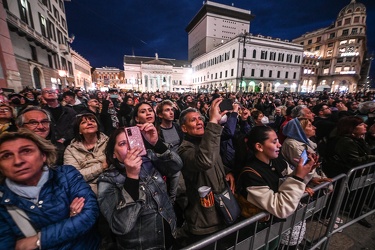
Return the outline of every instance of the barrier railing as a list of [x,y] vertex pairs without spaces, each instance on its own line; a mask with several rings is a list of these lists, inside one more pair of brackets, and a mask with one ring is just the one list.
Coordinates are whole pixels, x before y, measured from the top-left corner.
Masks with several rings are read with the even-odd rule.
[[329,243],[330,237],[334,234],[341,231],[368,216],[375,213],[375,162],[363,165],[351,169],[347,174],[347,176],[341,186],[339,194],[338,201],[332,211],[332,217],[336,219],[339,215],[343,222],[335,227],[335,221],[331,220],[325,236],[325,240],[323,246],[325,250]]
[[272,217],[268,223],[258,221],[270,215],[265,212],[260,213],[250,218],[242,220],[235,224],[204,239],[184,248],[185,249],[233,249],[237,250],[248,249],[288,249],[298,244],[300,249],[327,249],[331,236],[336,233],[340,232],[347,227],[357,222],[367,216],[375,213],[375,163],[371,163],[351,169],[347,175],[343,174],[336,176],[331,183],[324,183],[313,188],[315,194],[311,197],[305,194],[301,200],[301,204],[294,214],[282,221]]

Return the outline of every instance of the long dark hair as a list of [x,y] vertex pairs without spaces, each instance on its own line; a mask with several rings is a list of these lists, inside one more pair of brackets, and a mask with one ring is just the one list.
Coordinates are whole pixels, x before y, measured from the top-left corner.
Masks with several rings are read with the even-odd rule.
[[355,116],[345,116],[340,119],[337,124],[337,135],[340,136],[347,135],[351,135],[357,126],[364,122],[362,118]]
[[269,133],[275,130],[268,126],[255,126],[255,127],[251,129],[251,131],[247,134],[246,139],[247,137],[247,145],[250,150],[254,153],[256,152],[255,145],[257,143],[259,143],[263,144],[269,137]]
[[140,106],[144,104],[148,105],[149,106],[150,106],[153,111],[155,119],[155,122],[157,117],[152,105],[150,103],[146,102],[141,102],[139,103],[134,107],[131,123],[132,126],[134,126],[139,122],[136,122],[135,118],[138,117],[138,111]]

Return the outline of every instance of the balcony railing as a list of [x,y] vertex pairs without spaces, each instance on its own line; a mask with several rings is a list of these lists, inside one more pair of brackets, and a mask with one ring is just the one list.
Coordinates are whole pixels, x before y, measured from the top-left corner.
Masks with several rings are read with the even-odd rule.
[[61,52],[65,54],[69,54],[69,49],[67,45],[63,44],[59,44],[60,53]]
[[57,53],[57,46],[54,44],[52,42],[29,26],[15,15],[8,11],[7,12],[7,21],[9,25],[15,27],[21,35],[24,35],[34,40],[39,46],[44,47],[49,50],[53,52]]

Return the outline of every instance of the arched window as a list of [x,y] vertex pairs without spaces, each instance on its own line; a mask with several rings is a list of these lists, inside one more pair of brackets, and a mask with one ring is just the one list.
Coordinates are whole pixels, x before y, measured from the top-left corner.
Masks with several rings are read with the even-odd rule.
[[246,56],[247,52],[246,54],[247,51],[245,47],[243,50],[243,57],[247,57]]
[[253,53],[253,58],[256,58],[256,50],[254,48]]
[[39,69],[35,67],[33,70],[33,75],[35,88],[37,89],[41,89],[42,87],[41,88],[40,74],[41,74]]

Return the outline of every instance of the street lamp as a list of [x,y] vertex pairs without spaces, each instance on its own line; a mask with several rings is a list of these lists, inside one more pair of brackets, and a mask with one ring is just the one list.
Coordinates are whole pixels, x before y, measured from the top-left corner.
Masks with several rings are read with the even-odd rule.
[[242,92],[242,87],[244,75],[244,59],[246,51],[245,44],[246,46],[246,39],[247,33],[246,31],[244,32],[243,43],[242,59],[241,68],[241,75],[240,88],[240,92]]
[[64,83],[65,87],[68,85],[67,82],[67,71],[65,70],[58,70],[58,73],[60,77],[64,79]]

